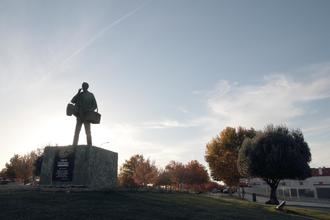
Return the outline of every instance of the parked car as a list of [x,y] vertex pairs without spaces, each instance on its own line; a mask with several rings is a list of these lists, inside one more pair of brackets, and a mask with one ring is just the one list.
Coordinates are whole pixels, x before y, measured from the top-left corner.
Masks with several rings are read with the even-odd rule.
[[215,193],[222,193],[222,190],[220,189],[215,189],[217,188],[214,189],[210,192]]
[[0,185],[5,185],[9,183],[11,181],[7,180],[1,180],[0,183]]
[[228,187],[224,188],[222,192],[225,193],[229,193],[231,190],[231,193],[233,193],[237,192],[237,189],[235,188],[231,188]]

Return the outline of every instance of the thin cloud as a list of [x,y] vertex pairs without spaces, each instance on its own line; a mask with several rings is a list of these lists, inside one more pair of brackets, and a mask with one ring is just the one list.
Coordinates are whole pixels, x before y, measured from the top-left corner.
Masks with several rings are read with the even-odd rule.
[[[103,28],[95,34],[88,40],[79,48],[77,49],[71,54],[62,61],[59,66],[63,66],[67,63],[72,59],[81,53],[87,48],[91,45],[98,39],[100,38],[107,32],[111,29],[123,22],[125,20],[137,13],[138,11],[142,10],[145,6],[151,2],[151,0],[150,1],[146,1],[134,9],[125,14],[114,21],[108,25]],[[55,70],[51,70],[50,72],[49,70],[49,74],[51,73]]]
[[178,107],[178,111],[179,111],[185,114],[190,113],[190,111],[186,109],[187,108],[180,106],[182,107]]
[[327,119],[322,120],[320,124],[310,127],[303,129],[303,132],[309,134],[313,134],[322,132],[326,132],[329,133],[330,131],[330,118],[325,118]]
[[292,119],[303,116],[307,112],[302,104],[307,104],[311,101],[324,99],[330,97],[330,76],[325,76],[308,81],[303,81],[293,80],[283,75],[273,75],[265,78],[262,85],[245,85],[233,84],[227,81],[220,81],[212,92],[210,97],[208,98],[207,103],[211,113],[215,116],[224,118],[229,124],[261,127],[266,123],[287,123]]
[[152,122],[148,122],[144,123],[143,127],[149,129],[158,129],[175,128],[187,128],[196,126],[196,124],[192,122],[182,122],[175,120],[162,120],[164,121]]

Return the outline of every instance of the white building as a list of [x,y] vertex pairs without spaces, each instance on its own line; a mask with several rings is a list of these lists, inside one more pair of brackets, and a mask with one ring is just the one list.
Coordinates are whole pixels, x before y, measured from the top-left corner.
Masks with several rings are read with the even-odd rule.
[[[290,180],[286,179],[281,181],[277,189],[277,194],[279,198],[287,200],[330,200],[330,168],[313,168],[312,171],[312,177],[308,178],[304,180]],[[250,179],[244,179],[247,183],[248,187],[244,189],[248,193],[254,193],[265,196],[269,196],[270,192],[270,188],[262,179],[258,178],[254,178]]]

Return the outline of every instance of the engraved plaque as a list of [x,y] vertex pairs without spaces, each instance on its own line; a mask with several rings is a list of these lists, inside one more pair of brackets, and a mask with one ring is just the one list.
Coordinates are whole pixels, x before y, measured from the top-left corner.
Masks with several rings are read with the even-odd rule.
[[72,181],[73,177],[74,159],[74,152],[58,152],[55,157],[54,163],[53,176],[53,181],[65,182],[69,182]]

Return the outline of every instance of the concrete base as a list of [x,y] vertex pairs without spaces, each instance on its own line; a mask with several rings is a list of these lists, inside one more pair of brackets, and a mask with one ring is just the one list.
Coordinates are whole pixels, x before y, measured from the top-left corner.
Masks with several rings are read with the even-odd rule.
[[47,186],[82,186],[95,189],[104,189],[116,187],[117,183],[118,155],[117,153],[93,146],[80,145],[78,146],[71,146],[49,147],[45,148],[40,177],[40,185]]

